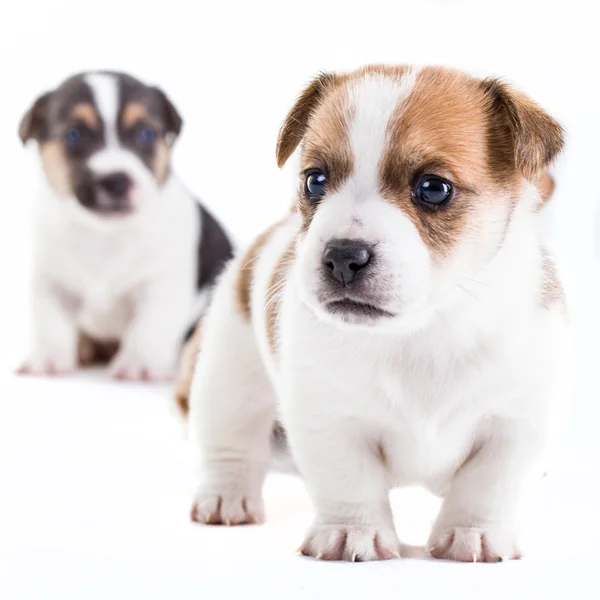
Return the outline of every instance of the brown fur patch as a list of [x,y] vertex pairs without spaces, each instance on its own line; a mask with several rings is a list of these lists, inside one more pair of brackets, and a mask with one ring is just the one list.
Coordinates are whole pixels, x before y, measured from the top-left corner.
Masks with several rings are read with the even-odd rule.
[[40,153],[44,170],[50,185],[56,192],[63,196],[68,196],[72,194],[71,173],[69,163],[62,143],[58,140],[51,140],[40,144]]
[[565,296],[563,287],[558,277],[556,266],[552,257],[546,248],[542,247],[541,251],[542,259],[542,278],[540,296],[540,306],[543,308],[548,308],[556,304],[565,305]]
[[[436,67],[428,67],[419,71],[413,89],[392,120],[389,132],[390,142],[381,166],[382,196],[399,205],[411,219],[436,258],[447,255],[471,226],[476,226],[475,214],[489,198],[509,197],[504,213],[508,220],[514,206],[516,189],[524,177],[537,181],[540,174],[560,149],[562,142],[560,127],[531,101],[503,84],[490,80],[483,82],[458,71]],[[452,201],[437,211],[416,205],[412,197],[414,185],[423,174],[438,175],[450,181],[454,189]]]
[[266,320],[266,333],[269,346],[272,354],[276,354],[278,346],[277,331],[277,322],[280,310],[282,288],[284,285],[290,263],[294,260],[296,249],[296,240],[294,239],[285,251],[280,257],[276,264],[271,276],[265,300]]
[[186,343],[183,348],[180,361],[179,371],[175,388],[175,400],[178,407],[184,417],[187,417],[189,410],[189,398],[195,367],[200,350],[202,330],[202,320],[197,325],[193,334]]
[[[353,159],[349,137],[348,125],[352,117],[353,111],[349,103],[346,89],[340,85],[328,87],[326,100],[311,113],[307,124],[308,128],[303,142],[301,164],[301,173],[306,173],[311,169],[319,169],[327,175],[327,194],[338,190],[352,173],[353,169]],[[298,207],[303,219],[302,231],[307,230],[319,204],[306,197],[304,186],[304,177],[300,183]]]
[[298,98],[285,119],[279,132],[276,148],[276,156],[278,167],[283,167],[303,138],[307,130],[310,118],[329,90],[336,85],[337,76],[327,73],[323,73],[314,79],[304,90]]
[[158,139],[156,142],[155,151],[155,155],[152,168],[159,184],[164,183],[169,173],[170,159],[170,150],[168,145],[164,139]]
[[554,191],[555,187],[555,183],[553,178],[548,172],[544,172],[538,181],[538,188],[540,192],[540,199],[538,203],[538,208],[540,208],[548,202],[552,195]]
[[270,227],[257,237],[253,243],[248,249],[242,259],[239,267],[239,271],[236,283],[236,292],[237,306],[239,311],[246,319],[250,320],[252,315],[251,306],[251,293],[254,275],[254,263],[258,258],[262,249],[282,222],[278,222]]
[[123,108],[121,116],[121,121],[124,128],[129,129],[133,128],[137,124],[142,121],[148,121],[150,118],[147,108],[142,103],[136,102],[129,102]]
[[[459,72],[440,68],[428,67],[418,73],[413,89],[405,101],[401,103],[391,121],[389,131],[389,145],[380,164],[381,195],[400,207],[414,223],[424,241],[431,249],[434,256],[445,256],[458,241],[468,224],[475,204],[482,195],[496,187],[488,158],[488,152],[486,99],[479,86],[479,81]],[[440,210],[427,209],[414,203],[412,190],[421,176],[426,174],[441,176],[453,183],[453,200]]]
[[481,88],[485,93],[490,103],[488,111],[490,119],[490,142],[493,147],[492,158],[498,157],[509,161],[509,166],[516,170],[528,180],[535,182],[542,172],[554,159],[562,149],[564,142],[564,133],[560,125],[535,103],[525,95],[497,79],[492,78],[481,81]]
[[71,111],[71,118],[82,122],[91,129],[97,129],[99,125],[99,117],[93,105],[87,102],[80,102],[75,104]]

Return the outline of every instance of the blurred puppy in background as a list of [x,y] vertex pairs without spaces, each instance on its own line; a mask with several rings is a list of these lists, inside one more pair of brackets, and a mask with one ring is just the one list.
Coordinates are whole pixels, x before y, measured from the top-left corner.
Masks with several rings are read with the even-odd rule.
[[233,250],[227,234],[211,214],[191,195],[169,168],[171,149],[182,128],[182,118],[164,92],[121,72],[90,72],[74,75],[54,90],[39,97],[23,117],[18,134],[25,145],[31,138],[37,142],[44,177],[36,213],[32,307],[33,313],[33,337],[31,353],[18,372],[32,374],[61,374],[98,359],[110,361],[110,374],[119,379],[167,379],[172,377],[183,340],[203,308],[210,286]]

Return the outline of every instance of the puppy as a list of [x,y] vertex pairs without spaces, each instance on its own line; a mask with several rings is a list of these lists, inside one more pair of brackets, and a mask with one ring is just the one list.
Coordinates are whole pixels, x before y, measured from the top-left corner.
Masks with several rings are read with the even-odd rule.
[[562,128],[529,98],[494,79],[480,80],[446,68],[369,66],[349,74],[321,74],[303,92],[281,127],[276,158],[281,167],[301,143],[297,201],[288,216],[260,237],[245,255],[233,261],[224,273],[202,326],[201,349],[192,386],[189,425],[200,450],[200,481],[191,516],[200,523],[240,524],[264,520],[261,486],[274,457],[281,454],[285,441],[307,486],[316,514],[300,552],[324,560],[365,561],[398,557],[399,544],[388,496],[391,487],[421,485],[444,498],[427,546],[432,556],[444,559],[491,562],[521,557],[515,522],[529,486],[542,476],[546,456],[569,386],[569,336],[563,292],[551,255],[537,231],[537,207],[546,200],[536,186],[564,144]]
[[79,363],[112,358],[110,373],[120,379],[167,379],[173,374],[184,335],[201,310],[213,280],[233,251],[227,234],[208,211],[185,188],[170,168],[170,150],[182,127],[182,118],[164,92],[125,74],[112,72],[92,72],[74,75],[54,90],[39,97],[23,118],[19,130],[23,144],[32,139],[37,142],[44,176],[36,214],[32,309],[34,340],[31,354],[21,367],[20,373],[55,374],[73,371]]

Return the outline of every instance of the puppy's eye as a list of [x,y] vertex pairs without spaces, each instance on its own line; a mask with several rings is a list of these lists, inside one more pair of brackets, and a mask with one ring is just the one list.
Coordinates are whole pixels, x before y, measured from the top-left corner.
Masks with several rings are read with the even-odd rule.
[[144,126],[139,128],[136,132],[136,140],[142,145],[147,145],[153,142],[156,136],[156,132],[155,129],[149,126]]
[[81,131],[75,127],[70,127],[65,134],[65,140],[69,145],[74,146],[80,141],[81,137]]
[[413,191],[414,198],[419,202],[433,208],[438,208],[450,200],[453,191],[452,184],[446,180],[438,176],[424,175],[418,182]]
[[310,199],[317,199],[324,196],[326,187],[327,179],[325,174],[321,170],[313,169],[306,174],[305,185],[306,193]]

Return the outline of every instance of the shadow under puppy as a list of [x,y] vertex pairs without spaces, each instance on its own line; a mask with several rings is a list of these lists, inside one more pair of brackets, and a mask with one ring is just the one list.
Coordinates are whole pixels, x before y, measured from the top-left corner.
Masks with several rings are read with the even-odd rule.
[[296,202],[290,213],[227,266],[197,335],[201,347],[190,394],[190,431],[198,447],[198,484],[191,515],[198,523],[235,525],[263,521],[262,485],[266,474],[287,444],[312,500],[316,514],[301,546],[301,553],[325,560],[374,560],[395,558],[400,548],[389,499],[390,488],[419,485],[444,498],[428,542],[430,555],[443,559],[493,562],[521,557],[516,519],[529,489],[540,479],[570,391],[570,336],[564,295],[549,248],[539,232],[539,210],[553,189],[546,170],[563,146],[563,129],[528,97],[496,79],[479,80],[457,71],[438,67],[370,66],[351,73],[320,75],[305,89],[283,124],[277,146],[277,162],[282,167],[299,145],[300,161]]
[[161,89],[147,85],[123,72],[88,72],[72,76],[52,91],[40,96],[22,119],[19,131],[23,144],[32,139],[37,142],[44,177],[36,206],[33,285],[33,340],[31,353],[18,371],[33,374],[59,374],[74,370],[77,365],[108,359],[112,376],[127,379],[167,379],[173,376],[182,343],[206,303],[212,282],[233,253],[228,234],[208,211],[187,190],[170,168],[171,147],[182,129],[182,117]]

